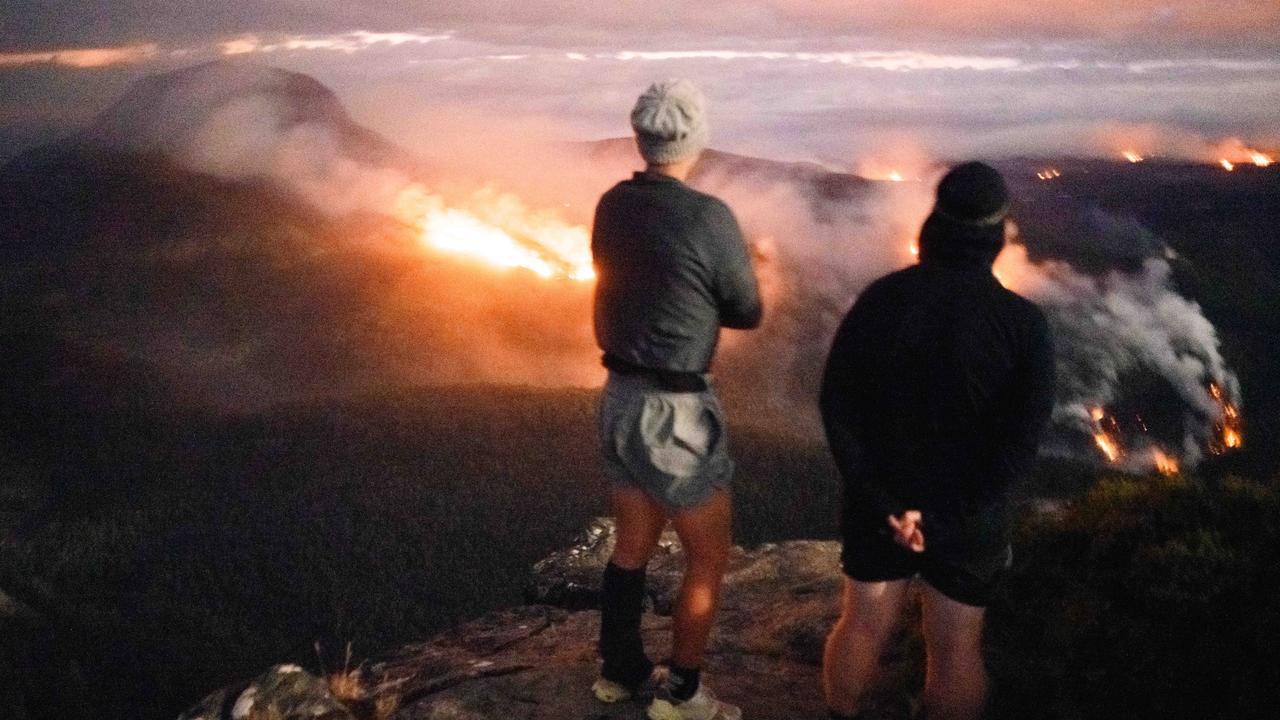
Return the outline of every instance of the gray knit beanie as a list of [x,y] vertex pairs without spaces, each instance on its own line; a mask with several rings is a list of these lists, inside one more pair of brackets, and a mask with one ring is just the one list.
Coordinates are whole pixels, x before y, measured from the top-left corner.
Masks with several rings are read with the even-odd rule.
[[700,152],[707,144],[708,132],[705,116],[705,101],[701,92],[690,80],[672,79],[652,84],[638,99],[631,115],[631,123],[635,132],[640,153],[646,161],[652,164],[667,164],[689,158]]

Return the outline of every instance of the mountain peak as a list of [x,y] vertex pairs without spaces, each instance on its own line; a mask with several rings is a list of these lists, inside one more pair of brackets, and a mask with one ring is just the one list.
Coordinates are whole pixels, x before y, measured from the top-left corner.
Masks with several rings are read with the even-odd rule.
[[354,122],[337,96],[326,85],[307,75],[251,62],[220,60],[187,67],[137,80],[77,138],[81,144],[121,152],[166,155],[193,169],[231,178],[261,175],[263,163],[279,155],[283,143],[300,130],[309,135],[303,145],[370,164],[395,165],[405,161],[406,154],[386,139]]
[[269,123],[279,130],[304,123],[320,123],[346,130],[353,124],[338,98],[323,84],[306,75],[248,62],[215,61],[148,77],[135,82],[117,102],[97,117],[86,133],[88,140],[116,149],[171,152],[180,151],[199,139],[201,133],[220,121],[232,119],[260,124]]

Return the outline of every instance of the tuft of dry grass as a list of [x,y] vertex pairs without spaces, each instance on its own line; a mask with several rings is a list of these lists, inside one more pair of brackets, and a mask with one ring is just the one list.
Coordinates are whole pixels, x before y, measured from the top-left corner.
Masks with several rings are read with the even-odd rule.
[[[347,642],[343,670],[325,674],[325,679],[330,692],[334,698],[346,706],[358,720],[388,720],[399,709],[400,699],[398,695],[388,692],[376,693],[371,691],[375,687],[365,682],[362,662],[354,668],[350,665],[352,661],[352,644]],[[317,643],[317,655],[320,650]]]
[[337,672],[327,675],[326,680],[331,694],[338,700],[346,704],[363,700],[366,695],[359,669],[348,671]]

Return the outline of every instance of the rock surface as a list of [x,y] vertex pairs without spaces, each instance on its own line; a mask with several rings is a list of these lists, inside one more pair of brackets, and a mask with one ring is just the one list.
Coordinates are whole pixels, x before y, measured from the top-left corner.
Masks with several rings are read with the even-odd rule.
[[315,720],[353,720],[353,715],[346,705],[334,697],[327,682],[308,673],[296,665],[278,665],[245,685],[226,688],[208,696],[203,701],[180,716],[178,720],[277,720],[297,718],[309,718]]
[[[406,646],[366,667],[361,676],[362,707],[352,709],[353,717],[388,717],[406,720],[562,720],[566,718],[636,720],[644,717],[644,706],[639,701],[607,705],[594,700],[589,689],[599,668],[596,652],[598,582],[613,543],[613,523],[600,518],[586,530],[576,545],[536,563],[526,591],[529,605],[494,612],[423,642]],[[840,583],[838,543],[827,541],[790,541],[745,549],[734,547],[726,576],[721,611],[709,645],[705,678],[721,698],[743,706],[746,717],[760,720],[826,718],[817,679],[824,637],[838,613]],[[669,651],[672,604],[684,559],[675,534],[668,533],[650,567],[648,592],[654,612],[645,613],[643,631],[650,656],[662,659]],[[905,718],[905,700],[880,693],[869,701],[872,718]],[[201,708],[227,707],[228,690],[203,702]],[[193,710],[183,720],[214,720],[220,717]],[[311,714],[281,714],[280,718],[317,717]],[[888,657],[889,665],[902,665],[902,657]]]

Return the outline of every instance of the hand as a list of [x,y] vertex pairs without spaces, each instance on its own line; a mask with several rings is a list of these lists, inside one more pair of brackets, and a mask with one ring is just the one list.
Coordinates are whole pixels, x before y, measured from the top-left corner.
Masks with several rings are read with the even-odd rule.
[[890,515],[887,519],[889,525],[894,532],[894,541],[904,547],[918,553],[923,551],[925,547],[924,535],[922,530],[923,521],[921,512],[916,510],[908,510],[897,516]]

